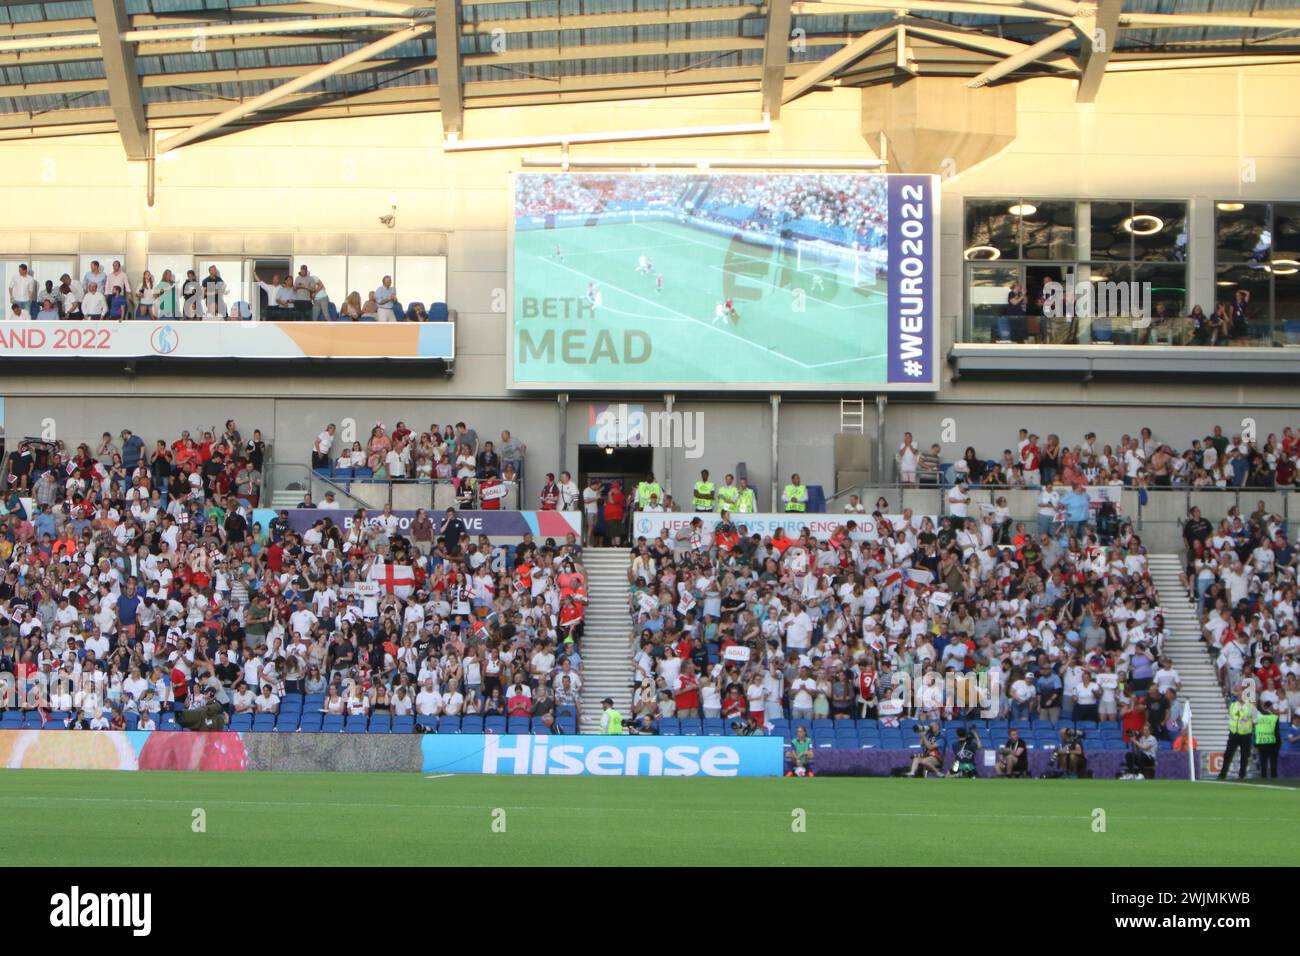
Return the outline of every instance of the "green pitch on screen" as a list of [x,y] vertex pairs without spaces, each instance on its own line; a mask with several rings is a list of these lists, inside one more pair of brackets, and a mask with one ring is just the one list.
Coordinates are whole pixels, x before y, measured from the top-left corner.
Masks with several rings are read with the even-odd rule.
[[[883,276],[855,277],[831,266],[799,261],[796,255],[663,220],[516,231],[514,253],[514,318],[515,380],[518,384],[576,382],[608,383],[765,384],[835,385],[886,382],[887,297]],[[720,320],[716,306],[731,297],[736,315]],[[642,255],[652,261],[652,270],[639,271]],[[588,298],[592,282],[598,293],[597,305]]]
[[[11,770],[0,772],[0,839],[7,866],[351,866],[422,865],[440,868],[503,864],[550,866],[961,865],[1068,866],[1292,865],[1300,856],[1300,791],[1188,782],[939,780],[752,778],[737,779],[557,777],[399,774],[218,773]],[[1104,811],[1104,831],[1097,830],[1097,810]]]

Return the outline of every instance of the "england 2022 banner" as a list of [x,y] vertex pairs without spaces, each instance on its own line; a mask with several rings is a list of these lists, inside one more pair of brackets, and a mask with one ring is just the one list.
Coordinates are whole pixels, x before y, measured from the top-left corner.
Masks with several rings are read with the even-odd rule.
[[938,180],[932,176],[843,173],[529,173],[514,174],[508,330],[512,351],[509,385],[520,388],[809,390],[844,386],[888,392],[937,390]]

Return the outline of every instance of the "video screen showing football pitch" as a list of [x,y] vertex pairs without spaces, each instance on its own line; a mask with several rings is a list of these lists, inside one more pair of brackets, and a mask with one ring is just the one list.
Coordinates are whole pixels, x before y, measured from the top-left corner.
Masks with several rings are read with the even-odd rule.
[[512,283],[513,384],[522,385],[719,387],[729,385],[809,387],[889,382],[889,177],[882,175],[818,174],[572,174],[519,174],[515,178]]

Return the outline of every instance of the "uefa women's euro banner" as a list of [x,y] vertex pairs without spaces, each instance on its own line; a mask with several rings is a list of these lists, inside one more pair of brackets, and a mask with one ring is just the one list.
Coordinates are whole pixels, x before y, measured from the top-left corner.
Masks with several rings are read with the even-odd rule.
[[[817,540],[829,540],[838,528],[852,521],[858,526],[850,536],[858,540],[877,541],[881,532],[871,515],[800,513],[751,513],[731,515],[731,520],[738,530],[743,526],[748,534],[771,535],[779,528],[788,536],[796,539],[805,526]],[[633,516],[632,533],[634,538],[643,536],[649,541],[659,536],[663,528],[668,528],[670,540],[680,532],[689,531],[693,518],[700,518],[705,531],[712,532],[722,518],[718,513],[656,513],[638,512]],[[913,515],[912,522],[914,527],[919,528],[926,517],[938,528],[939,518],[934,515]],[[903,519],[902,515],[885,515],[893,528],[901,527]]]
[[631,390],[741,389],[790,391],[845,387],[883,391],[935,391],[938,387],[938,179],[928,175],[839,173],[527,172],[513,175],[507,330],[512,352],[508,383],[511,388]]
[[[553,511],[457,511],[458,517],[463,521],[471,538],[486,534],[496,544],[518,544],[526,533],[531,533],[538,544],[552,537],[562,544],[566,535],[572,533],[581,538],[581,513]],[[288,519],[291,529],[300,532],[310,529],[318,520],[329,519],[345,531],[350,530],[355,520],[355,511],[344,509],[288,509]],[[395,510],[400,534],[410,538],[410,526],[417,512],[409,510]],[[441,532],[446,513],[429,509],[428,514],[433,524],[435,539]],[[366,523],[376,525],[382,518],[381,510],[366,510]]]
[[686,776],[697,777],[779,776],[783,770],[784,742],[780,737],[688,737],[574,735],[479,735],[427,734],[421,737],[425,772],[568,776]]
[[454,360],[455,327],[451,322],[411,323],[180,321],[130,321],[0,321],[0,358],[157,358],[191,360],[234,358],[265,359],[337,359]]

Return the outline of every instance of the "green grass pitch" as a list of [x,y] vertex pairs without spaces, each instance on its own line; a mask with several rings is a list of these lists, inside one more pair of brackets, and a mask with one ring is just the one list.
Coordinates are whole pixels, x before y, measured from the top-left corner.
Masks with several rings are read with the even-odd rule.
[[[928,780],[835,778],[795,779],[578,778],[402,774],[217,773],[11,770],[0,773],[0,836],[8,866],[252,865],[314,866],[414,864],[447,867],[512,863],[530,865],[1129,865],[1293,865],[1300,853],[1300,790],[1184,782]],[[196,808],[205,812],[206,833],[191,830]],[[1094,832],[1095,810],[1105,812],[1105,832]],[[804,831],[794,832],[798,810],[803,810]]]
[[[549,364],[527,357],[516,341],[516,379],[521,382],[570,380],[615,381],[827,384],[886,381],[887,298],[882,276],[873,285],[857,288],[852,279],[825,268],[797,268],[796,256],[670,222],[651,221],[516,232],[514,282],[516,336],[525,328],[535,338],[546,331],[581,327],[609,330],[618,343],[627,329],[649,333],[654,353],[644,364]],[[547,318],[528,314],[527,300],[584,299],[591,281],[596,281],[602,299],[594,315]],[[730,296],[740,317],[734,325],[715,321],[715,306]],[[657,286],[655,275],[636,272],[641,254],[650,257],[664,284]]]

